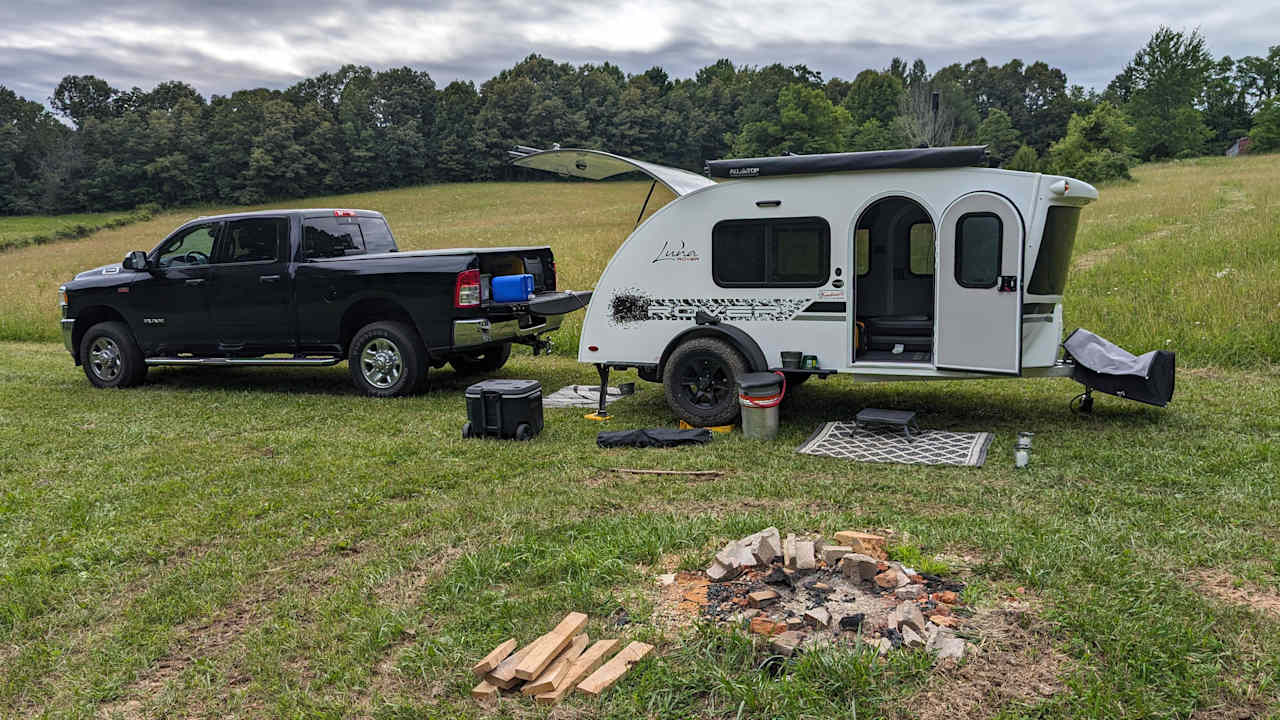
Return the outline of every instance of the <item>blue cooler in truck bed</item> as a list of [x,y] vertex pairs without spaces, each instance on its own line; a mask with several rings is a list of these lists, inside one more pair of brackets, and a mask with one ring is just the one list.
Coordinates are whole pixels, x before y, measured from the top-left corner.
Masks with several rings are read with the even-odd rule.
[[492,299],[497,302],[526,302],[534,296],[534,280],[532,274],[517,274],[493,277],[491,282],[492,290]]

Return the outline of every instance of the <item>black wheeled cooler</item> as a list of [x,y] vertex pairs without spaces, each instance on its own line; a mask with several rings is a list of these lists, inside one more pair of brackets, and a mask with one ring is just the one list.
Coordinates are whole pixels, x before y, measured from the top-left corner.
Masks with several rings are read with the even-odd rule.
[[507,439],[528,440],[540,433],[543,427],[542,389],[539,381],[511,379],[492,379],[471,385],[465,392],[468,420],[463,426],[462,433],[463,438],[496,437]]

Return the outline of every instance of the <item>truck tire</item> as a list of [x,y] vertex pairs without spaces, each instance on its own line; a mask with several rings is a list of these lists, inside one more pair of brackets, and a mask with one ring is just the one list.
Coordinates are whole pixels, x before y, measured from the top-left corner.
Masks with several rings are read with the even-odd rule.
[[368,324],[356,332],[349,349],[348,360],[353,382],[358,389],[372,397],[388,397],[406,395],[415,391],[427,375],[426,350],[417,332],[405,323],[393,321],[381,321]]
[[738,418],[737,378],[748,372],[747,363],[738,351],[725,341],[710,337],[698,337],[682,343],[671,353],[664,368],[663,383],[668,404],[678,417],[695,426],[703,427],[731,424]]
[[510,357],[512,347],[511,343],[503,343],[497,346],[490,347],[480,351],[468,353],[458,353],[450,356],[450,363],[456,372],[463,374],[473,374],[493,372],[504,366]]
[[95,324],[83,336],[80,346],[80,360],[86,376],[91,383],[97,388],[122,388],[135,386],[141,383],[145,377],[148,369],[142,352],[127,325],[116,320]]

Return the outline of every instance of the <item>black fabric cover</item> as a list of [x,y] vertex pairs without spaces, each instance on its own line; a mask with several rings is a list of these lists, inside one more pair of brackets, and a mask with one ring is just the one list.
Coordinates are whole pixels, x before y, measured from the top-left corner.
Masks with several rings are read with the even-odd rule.
[[[1172,351],[1158,350],[1136,358],[1126,352],[1132,363],[1112,362],[1110,366],[1117,368],[1132,367],[1132,372],[1106,372],[1087,367],[1082,359],[1071,354],[1071,347],[1077,347],[1072,338],[1089,337],[1093,334],[1077,329],[1064,342],[1064,346],[1074,362],[1072,377],[1087,388],[1160,407],[1166,406],[1172,397],[1175,385],[1175,355]],[[1108,341],[1097,339],[1106,346],[1114,348]],[[1094,358],[1093,363],[1097,367],[1104,367]],[[1078,346],[1077,352],[1088,357]],[[1146,370],[1145,376],[1138,371]]]
[[597,438],[597,445],[602,448],[631,447],[648,448],[657,447],[661,448],[708,444],[712,438],[711,430],[703,428],[683,430],[663,428],[643,429],[599,432]]
[[986,166],[988,162],[986,145],[856,152],[713,160],[706,163],[706,171],[712,178],[743,178],[846,171],[939,168],[974,166]]

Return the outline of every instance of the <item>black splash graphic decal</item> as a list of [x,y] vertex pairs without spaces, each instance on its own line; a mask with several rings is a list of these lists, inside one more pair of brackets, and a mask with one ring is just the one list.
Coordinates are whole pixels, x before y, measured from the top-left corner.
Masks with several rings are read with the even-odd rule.
[[636,289],[630,288],[617,293],[613,297],[610,304],[610,316],[613,324],[623,324],[644,321],[650,319],[649,312],[651,299]]

